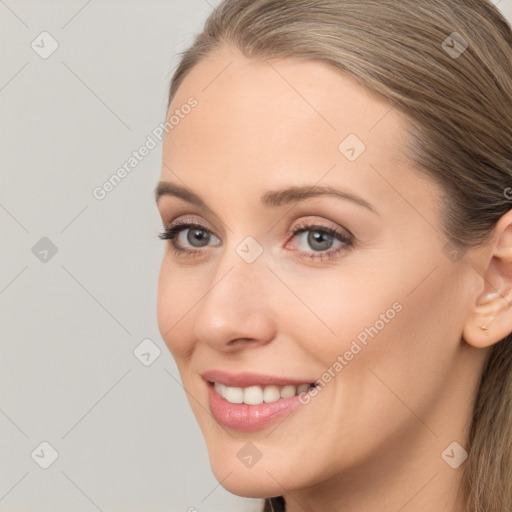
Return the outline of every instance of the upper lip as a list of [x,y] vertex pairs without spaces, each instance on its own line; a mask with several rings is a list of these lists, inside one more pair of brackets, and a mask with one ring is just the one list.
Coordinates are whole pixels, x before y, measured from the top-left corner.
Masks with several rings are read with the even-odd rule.
[[305,380],[252,373],[248,372],[235,373],[231,373],[220,370],[208,370],[200,374],[206,381],[223,384],[232,387],[246,387],[258,385],[274,385],[278,386],[293,385],[297,386],[303,384],[310,384],[314,382],[313,380]]

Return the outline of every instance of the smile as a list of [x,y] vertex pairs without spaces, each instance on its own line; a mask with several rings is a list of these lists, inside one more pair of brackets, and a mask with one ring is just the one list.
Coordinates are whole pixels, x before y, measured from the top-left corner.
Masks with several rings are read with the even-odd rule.
[[252,431],[264,429],[284,419],[293,411],[301,406],[300,395],[315,387],[315,384],[309,384],[307,379],[301,380],[288,377],[265,375],[244,372],[235,374],[217,370],[209,370],[201,374],[206,386],[209,409],[214,420],[225,428],[229,428],[243,431]]
[[307,392],[315,384],[302,384],[298,386],[288,384],[283,386],[271,385],[255,385],[247,387],[234,387],[216,382],[214,382],[214,391],[231,404],[236,404],[259,405],[263,403],[271,403],[279,400],[293,397],[303,392]]

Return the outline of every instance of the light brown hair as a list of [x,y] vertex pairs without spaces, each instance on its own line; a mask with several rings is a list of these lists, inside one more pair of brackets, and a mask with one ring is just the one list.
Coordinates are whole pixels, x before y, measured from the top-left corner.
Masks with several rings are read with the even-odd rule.
[[[410,121],[407,155],[417,168],[443,186],[443,235],[460,254],[489,240],[498,219],[512,207],[504,191],[512,185],[512,30],[506,19],[489,0],[224,0],[209,16],[203,30],[183,54],[171,81],[169,104],[186,75],[199,62],[223,44],[232,45],[249,58],[304,58],[323,62],[356,79],[362,86],[386,99]],[[492,348],[475,394],[474,411],[466,446],[469,456],[465,464],[460,496],[469,512],[510,512],[512,508],[512,338],[510,334]],[[284,510],[283,498],[265,499],[265,512]],[[448,52],[450,46],[463,52],[458,55]]]

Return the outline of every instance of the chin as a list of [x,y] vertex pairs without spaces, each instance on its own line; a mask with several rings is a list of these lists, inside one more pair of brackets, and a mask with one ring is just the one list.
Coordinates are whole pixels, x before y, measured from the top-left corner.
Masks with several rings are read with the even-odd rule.
[[[219,440],[207,442],[208,452],[211,469],[218,482],[228,491],[235,495],[248,498],[264,498],[281,495],[284,488],[289,488],[293,485],[289,478],[294,476],[292,469],[279,466],[270,454],[258,453],[250,440],[231,439],[223,442]],[[252,460],[249,458],[243,459],[252,456]]]
[[216,478],[223,487],[232,494],[242,497],[249,498],[266,498],[283,494],[283,487],[288,489],[287,482],[280,486],[278,482],[282,482],[278,473],[273,479],[273,474],[268,472],[263,467],[256,471],[256,468],[240,468],[234,469],[231,473],[225,471],[225,467],[222,463],[218,465],[212,464],[212,470]]

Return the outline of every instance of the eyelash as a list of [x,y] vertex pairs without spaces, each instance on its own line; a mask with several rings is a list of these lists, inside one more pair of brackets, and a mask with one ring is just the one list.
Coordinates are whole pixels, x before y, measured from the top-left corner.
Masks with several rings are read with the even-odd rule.
[[[353,246],[353,240],[352,236],[348,236],[333,228],[312,222],[302,222],[297,225],[287,233],[287,237],[294,237],[306,231],[315,231],[327,234],[333,237],[344,244],[337,248],[321,252],[302,252],[297,256],[313,260],[320,260],[329,259],[337,255],[343,251]],[[176,255],[182,257],[193,257],[200,253],[205,253],[200,249],[193,250],[180,248],[176,243],[175,239],[180,232],[189,229],[199,229],[209,234],[213,234],[210,230],[197,223],[189,222],[181,222],[177,221],[162,230],[158,237],[163,240],[170,240],[174,249]]]

